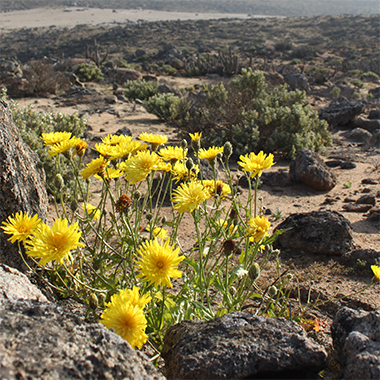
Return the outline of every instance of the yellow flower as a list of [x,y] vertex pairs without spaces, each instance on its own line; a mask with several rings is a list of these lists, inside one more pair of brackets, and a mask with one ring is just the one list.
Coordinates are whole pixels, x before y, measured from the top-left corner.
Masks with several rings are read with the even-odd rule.
[[189,133],[190,136],[192,140],[193,141],[197,142],[200,141],[200,140],[202,136],[202,132],[200,133],[197,132],[193,134],[191,133]]
[[122,143],[116,146],[115,149],[114,156],[111,158],[113,159],[126,157],[130,155],[133,155],[140,151],[147,150],[148,146],[138,141],[131,141],[128,143]]
[[7,221],[3,222],[4,226],[1,226],[5,234],[13,235],[8,239],[13,243],[17,241],[24,242],[37,228],[41,222],[41,221],[36,214],[32,218],[26,211],[25,215],[22,211],[8,217]]
[[149,294],[145,294],[141,297],[139,293],[139,289],[137,286],[133,286],[132,290],[128,289],[124,289],[120,291],[117,295],[112,295],[109,303],[113,303],[114,299],[119,297],[125,301],[126,302],[130,302],[133,306],[137,306],[142,309],[151,301],[151,297]]
[[102,175],[102,176],[96,174],[93,176],[101,180],[104,178],[105,179],[114,179],[119,178],[122,174],[123,173],[119,170],[112,167],[108,167],[106,166]]
[[173,247],[169,246],[169,240],[166,240],[166,242],[160,241],[156,238],[156,239],[141,244],[138,250],[140,257],[136,262],[141,272],[137,277],[141,278],[158,287],[162,284],[172,288],[170,280],[172,278],[176,279],[182,277],[182,271],[177,269],[179,263],[186,257],[182,256],[178,256],[179,247],[173,251]]
[[125,174],[127,180],[134,184],[145,179],[152,170],[160,163],[161,159],[156,153],[148,151],[139,151],[136,155],[124,162],[120,163],[119,167]]
[[101,211],[96,207],[90,204],[87,203],[82,205],[83,209],[83,211],[87,211],[87,213],[91,219],[95,220],[99,220],[101,215]]
[[269,221],[264,217],[262,217],[258,216],[254,218],[249,220],[247,229],[246,230],[245,236],[248,237],[251,242],[258,242],[260,241],[267,235],[271,225]]
[[99,153],[102,156],[107,159],[113,159],[110,157],[112,157],[116,154],[116,150],[118,145],[108,145],[104,143],[100,143],[102,144],[96,144],[94,148],[93,149]]
[[182,148],[177,146],[173,147],[174,146],[169,146],[159,150],[158,154],[162,157],[162,159],[166,161],[179,160],[183,159],[187,154],[188,149],[183,150]]
[[81,175],[83,179],[84,179],[88,178],[97,174],[100,175],[104,175],[105,169],[108,164],[108,160],[101,156],[101,157],[98,158],[93,160],[88,164],[86,166],[81,172]]
[[80,143],[81,141],[79,138],[73,137],[69,139],[50,146],[49,155],[50,156],[54,156],[60,153],[63,153],[69,150]]
[[274,159],[273,153],[268,155],[268,156],[261,151],[258,155],[252,152],[244,156],[242,154],[240,157],[240,161],[238,163],[243,171],[251,172],[250,178],[257,176],[255,175],[261,176],[263,170],[269,168],[274,165],[273,159]]
[[164,144],[168,141],[168,138],[164,135],[155,135],[151,133],[147,134],[149,133],[143,132],[145,133],[140,134],[138,138],[143,141],[150,143],[152,147],[152,150],[155,151],[159,145]]
[[[180,160],[176,162],[172,168],[172,172],[173,178],[176,182],[177,183],[181,180],[185,181],[188,180],[189,171],[186,167],[186,163],[185,162]],[[193,168],[190,173],[191,178],[195,178],[199,172],[199,168],[198,165],[194,165]]]
[[116,334],[117,334],[127,341],[133,348],[138,347],[140,350],[148,337],[145,333],[145,330],[147,326],[147,322],[142,308],[137,305],[134,305],[130,302],[126,302],[125,295],[121,292],[111,297],[111,301],[107,304],[105,309],[101,316],[100,322],[110,329],[112,328]]
[[102,138],[102,142],[106,145],[111,145],[115,146],[121,144],[121,143],[125,143],[127,144],[132,140],[132,136],[122,135],[108,135],[104,138]]
[[88,148],[88,144],[85,141],[81,140],[75,145],[74,153],[73,151],[73,156],[77,155],[81,157],[85,154],[85,150]]
[[231,193],[231,190],[229,186],[222,181],[220,180],[216,181],[216,191],[215,190],[215,184],[214,180],[203,180],[203,185],[205,189],[205,191],[207,191],[209,195],[207,196],[210,197],[216,194],[217,193],[218,194],[220,198],[224,198],[227,194]]
[[224,148],[222,147],[214,147],[214,146],[207,149],[201,148],[198,153],[198,157],[201,159],[207,159],[210,163],[210,160],[215,160],[216,157],[218,153],[223,153]]
[[375,265],[371,265],[371,268],[374,274],[377,281],[378,282],[380,282],[380,266]]
[[72,134],[71,132],[54,132],[50,133],[42,133],[40,138],[44,141],[44,146],[51,145],[55,145],[62,142],[69,140],[71,138]]
[[207,191],[204,190],[203,186],[200,182],[196,181],[192,181],[188,183],[184,183],[173,192],[172,197],[172,202],[176,203],[172,208],[177,209],[179,213],[187,212],[187,211],[191,212],[207,199],[208,195]]
[[68,225],[68,221],[65,219],[56,219],[51,228],[42,222],[39,227],[25,244],[26,252],[27,255],[35,258],[41,258],[39,264],[43,266],[48,262],[55,261],[61,263],[65,257],[66,260],[70,255],[70,251],[78,247],[83,247],[84,245],[79,242],[82,232],[78,230],[78,222],[73,225]]
[[[168,231],[163,228],[157,227],[155,227],[152,232],[154,237],[158,239],[166,240],[168,237]],[[145,229],[149,232],[150,232],[150,228],[148,227]]]
[[[238,228],[232,223],[229,227],[229,229],[227,235],[228,236],[230,236],[237,232]],[[223,219],[219,219],[218,224],[225,229],[227,229],[228,225],[228,221],[227,221]]]

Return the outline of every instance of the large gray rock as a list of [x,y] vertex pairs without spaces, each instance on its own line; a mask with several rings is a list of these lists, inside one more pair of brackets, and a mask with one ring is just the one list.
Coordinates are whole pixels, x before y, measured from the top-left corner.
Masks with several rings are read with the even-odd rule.
[[355,380],[359,379],[376,380],[380,379],[380,310],[368,312],[361,310],[355,310],[345,307],[339,310],[332,324],[331,329],[334,347],[339,361],[342,368],[343,379],[350,379]]
[[311,373],[315,374],[327,366],[327,354],[324,348],[307,338],[306,334],[303,328],[294,322],[289,321],[283,318],[268,318],[241,312],[235,312],[213,320],[204,322],[194,321],[183,321],[169,329],[164,339],[164,344],[162,355],[165,361],[167,379],[193,379],[202,380],[264,378],[305,378]]
[[328,122],[331,127],[342,126],[346,125],[350,122],[354,120],[354,118],[365,111],[365,106],[362,101],[358,100],[353,101],[345,101],[341,102],[333,101],[326,107],[322,108],[318,110],[319,118]]
[[310,90],[308,81],[305,75],[298,73],[288,73],[283,76],[285,81],[289,86],[291,90],[299,90],[308,92]]
[[31,300],[43,302],[48,302],[48,300],[36,286],[32,284],[26,276],[17,270],[3,264],[0,264],[0,309],[2,305],[8,301],[25,300]]
[[[13,122],[11,112],[6,102],[0,100],[0,190],[0,221],[5,221],[10,215],[20,211],[28,212],[31,214],[38,214],[41,219],[45,219],[47,213],[48,203],[46,188],[37,169],[38,155],[31,150],[24,142],[21,137],[18,128]],[[0,262],[19,269],[23,270],[24,266],[23,262],[18,252],[17,244],[12,244],[8,241],[9,235],[4,234],[2,229],[0,229]]]
[[39,290],[22,274],[16,270],[2,265],[0,272],[0,379],[14,380],[19,379],[122,379],[153,380],[164,380],[163,376],[156,370],[149,360],[143,353],[133,350],[127,342],[117,335],[100,324],[89,324],[81,317],[53,303],[48,303]]
[[337,181],[335,174],[331,170],[323,161],[317,153],[304,148],[302,148],[298,153],[295,159],[291,163],[289,169],[289,173],[291,181],[303,183],[312,188],[319,191],[329,191],[336,185]]
[[315,211],[308,213],[303,213],[290,215],[284,222],[277,226],[275,230],[288,230],[276,238],[275,247],[282,249],[289,249],[293,251],[302,251],[315,254],[326,255],[341,255],[355,248],[351,223],[343,216],[337,212],[333,211]]

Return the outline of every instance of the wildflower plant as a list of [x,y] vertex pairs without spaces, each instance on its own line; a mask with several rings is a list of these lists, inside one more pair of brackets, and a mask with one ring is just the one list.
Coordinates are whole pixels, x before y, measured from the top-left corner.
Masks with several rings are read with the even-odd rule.
[[[44,267],[44,280],[56,289],[62,297],[76,297],[88,305],[88,310],[107,327],[111,328],[133,346],[141,349],[144,344],[149,344],[158,356],[162,347],[164,334],[170,326],[182,320],[214,318],[236,310],[248,310],[253,313],[274,316],[289,316],[288,303],[291,288],[290,277],[283,275],[278,251],[271,246],[280,231],[271,234],[271,223],[257,206],[257,186],[259,175],[274,164],[273,156],[264,152],[241,155],[239,164],[250,185],[247,198],[242,198],[229,167],[232,146],[227,142],[223,147],[201,148],[201,133],[191,135],[195,159],[189,159],[186,140],[178,147],[165,146],[167,138],[161,135],[143,134],[138,138],[147,144],[127,138],[108,135],[93,149],[100,154],[86,165],[81,161],[87,144],[70,133],[56,132],[41,135],[46,150],[64,144],[50,160],[59,160],[63,154],[67,158],[76,180],[74,191],[75,198],[69,202],[58,195],[56,207],[57,217],[51,226],[40,220],[38,216],[20,212],[3,222],[2,228],[12,242],[18,242],[21,256],[32,271],[37,266]],[[277,264],[277,275],[269,286],[261,287],[259,280],[271,259]],[[215,177],[210,180],[203,179],[200,169],[200,159],[207,159]],[[90,194],[91,183],[95,181],[101,181],[103,191],[97,200]],[[185,231],[195,242],[191,247],[185,247],[182,238]],[[216,169],[219,164],[223,168],[221,178],[216,179]],[[168,198],[171,206],[164,216],[164,204]],[[379,279],[379,269],[374,267],[375,278]],[[76,143],[64,145],[71,140]]]

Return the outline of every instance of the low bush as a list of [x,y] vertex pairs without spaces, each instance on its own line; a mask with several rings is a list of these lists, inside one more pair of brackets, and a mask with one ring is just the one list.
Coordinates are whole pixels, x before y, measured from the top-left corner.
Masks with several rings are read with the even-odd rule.
[[204,91],[197,100],[182,100],[178,115],[172,124],[180,129],[180,133],[184,138],[188,133],[203,132],[205,146],[222,145],[228,141],[232,142],[235,156],[239,156],[245,152],[260,149],[269,150],[288,159],[292,159],[300,149],[304,147],[318,152],[325,146],[331,144],[331,136],[328,130],[328,123],[319,119],[318,114],[307,104],[305,92],[299,91],[289,91],[286,85],[280,86],[272,90],[268,89],[263,73],[259,71],[254,72],[250,69],[243,69],[242,74],[233,79],[227,88],[221,83],[217,85],[204,86]]
[[125,86],[124,95],[129,99],[136,99],[145,100],[157,94],[158,88],[158,84],[157,82],[141,80],[139,81],[132,80],[126,82]]
[[363,73],[360,75],[360,79],[375,82],[379,81],[379,76],[375,73],[370,71],[368,72]]
[[157,94],[144,101],[144,106],[148,112],[153,114],[157,116],[161,120],[169,122],[174,120],[178,116],[179,110],[181,106],[181,99],[177,96],[171,93],[164,94]]
[[[69,200],[73,199],[76,179],[75,174],[69,167],[70,158],[62,154],[59,161],[49,156],[41,138],[42,133],[63,132],[71,132],[73,136],[82,136],[86,128],[86,119],[80,118],[77,114],[67,115],[60,113],[55,114],[51,112],[35,112],[31,106],[22,109],[18,107],[17,102],[11,102],[10,106],[12,110],[13,119],[18,128],[23,139],[29,146],[34,151],[39,155],[40,163],[40,168],[44,171],[46,179],[45,181],[48,191],[52,194],[57,194],[59,189],[64,199]],[[63,187],[61,182],[56,180],[57,174],[61,175],[63,179]]]
[[100,68],[95,65],[84,63],[79,65],[75,72],[81,82],[99,81],[99,80],[103,79],[103,75]]

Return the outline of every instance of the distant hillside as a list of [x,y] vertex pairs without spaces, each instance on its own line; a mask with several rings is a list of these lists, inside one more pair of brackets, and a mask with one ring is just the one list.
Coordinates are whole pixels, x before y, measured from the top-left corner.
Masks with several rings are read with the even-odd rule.
[[364,14],[380,14],[379,0],[236,0],[232,1],[228,0],[117,0],[80,0],[76,1],[72,0],[1,0],[0,5],[0,11],[24,10],[41,7],[68,7],[72,6],[81,7],[88,7],[122,9],[134,9],[138,8],[167,11],[201,12],[248,13],[259,15],[298,16],[334,15],[347,14],[353,15]]

